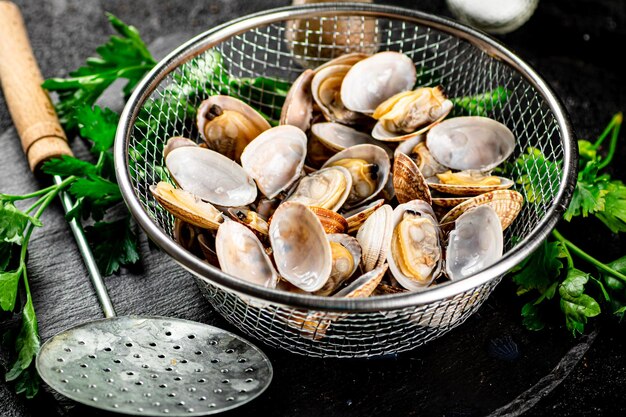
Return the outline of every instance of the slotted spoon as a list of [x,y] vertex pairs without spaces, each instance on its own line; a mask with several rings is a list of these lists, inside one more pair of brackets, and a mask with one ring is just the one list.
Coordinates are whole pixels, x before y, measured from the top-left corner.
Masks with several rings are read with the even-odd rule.
[[[187,416],[212,414],[237,407],[259,396],[270,383],[273,373],[269,360],[258,348],[236,335],[218,328],[185,320],[161,317],[117,317],[80,225],[75,219],[70,225],[86,263],[94,288],[106,318],[82,324],[56,335],[43,344],[36,361],[37,370],[44,381],[56,391],[78,402],[109,411],[138,415],[160,415]],[[41,89],[42,77],[35,61],[21,15],[17,7],[10,2],[0,1],[0,77],[6,99],[31,167],[34,171],[46,160],[63,154],[72,155],[47,94]],[[69,195],[62,195],[62,203],[66,212],[74,206]]]

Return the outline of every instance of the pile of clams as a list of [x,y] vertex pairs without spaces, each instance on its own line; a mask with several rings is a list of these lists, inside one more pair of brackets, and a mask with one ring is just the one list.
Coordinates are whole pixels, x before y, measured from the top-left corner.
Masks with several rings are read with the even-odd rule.
[[423,290],[436,283],[468,277],[496,262],[503,255],[503,232],[519,214],[524,200],[518,192],[509,189],[514,181],[491,174],[515,149],[515,135],[504,125],[487,117],[448,117],[454,106],[441,87],[415,87],[417,76],[413,61],[403,54],[388,51],[374,54],[353,53],[338,57],[313,70],[305,70],[292,85],[285,102],[279,125],[272,127],[264,117],[247,104],[229,96],[213,96],[203,102],[197,112],[197,125],[203,144],[181,137],[170,138],[163,151],[166,165],[176,186],[161,181],[150,188],[157,201],[176,218],[174,234],[179,243],[230,275],[263,287],[319,296],[344,297],[363,297]]

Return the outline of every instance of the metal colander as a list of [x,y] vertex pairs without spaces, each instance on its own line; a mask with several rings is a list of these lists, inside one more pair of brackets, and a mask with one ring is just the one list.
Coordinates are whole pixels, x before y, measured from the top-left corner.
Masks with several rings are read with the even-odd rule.
[[[540,77],[514,54],[486,35],[452,21],[418,12],[387,6],[364,4],[319,4],[277,9],[238,19],[205,32],[179,48],[165,59],[141,82],[125,108],[117,134],[115,149],[117,175],[126,202],[139,224],[164,251],[197,277],[208,300],[230,323],[267,344],[301,354],[323,357],[367,357],[409,350],[441,335],[460,324],[479,308],[506,272],[532,252],[555,224],[569,201],[575,180],[576,148],[567,117],[555,96]],[[512,163],[512,180],[530,177],[541,180],[538,188],[531,189],[516,183],[515,188],[524,195],[526,202],[519,217],[505,233],[505,254],[501,260],[484,271],[463,280],[438,285],[422,292],[357,299],[306,296],[262,288],[239,280],[213,267],[184,249],[172,239],[173,218],[157,204],[149,191],[149,186],[169,177],[162,156],[163,145],[170,136],[185,136],[200,141],[195,125],[195,110],[201,101],[214,94],[228,94],[242,99],[277,122],[286,86],[274,79],[293,82],[306,66],[314,67],[348,51],[399,51],[414,59],[422,85],[444,84],[449,97],[471,96],[502,87],[511,93],[502,105],[487,102],[480,112],[509,126],[517,139],[517,147],[509,161],[513,161],[530,147],[536,148],[559,169],[555,175],[536,163],[521,169]],[[251,79],[260,76],[269,77],[263,81]]]

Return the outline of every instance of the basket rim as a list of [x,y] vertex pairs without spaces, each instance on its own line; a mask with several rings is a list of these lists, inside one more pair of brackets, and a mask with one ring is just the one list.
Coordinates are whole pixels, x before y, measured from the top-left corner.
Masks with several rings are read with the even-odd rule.
[[[552,230],[569,204],[576,182],[578,153],[569,118],[560,101],[545,81],[526,63],[513,52],[497,40],[478,30],[449,19],[422,12],[394,6],[363,3],[322,3],[306,5],[282,7],[256,13],[232,20],[200,34],[177,48],[157,64],[138,85],[125,106],[117,129],[114,148],[115,170],[124,201],[136,221],[154,242],[184,268],[203,281],[248,298],[252,298],[278,305],[322,311],[358,312],[385,311],[418,306],[444,300],[474,289],[506,273],[534,251]],[[459,281],[449,282],[418,292],[353,299],[303,295],[265,288],[243,281],[203,261],[182,247],[158,227],[144,209],[131,184],[129,165],[128,141],[139,110],[154,90],[167,75],[184,63],[229,38],[259,26],[296,18],[306,18],[325,16],[348,16],[355,12],[367,16],[403,20],[430,27],[467,41],[495,58],[507,63],[532,85],[543,98],[552,112],[561,131],[563,151],[563,165],[561,182],[556,197],[544,216],[528,235],[496,263],[476,274]]]

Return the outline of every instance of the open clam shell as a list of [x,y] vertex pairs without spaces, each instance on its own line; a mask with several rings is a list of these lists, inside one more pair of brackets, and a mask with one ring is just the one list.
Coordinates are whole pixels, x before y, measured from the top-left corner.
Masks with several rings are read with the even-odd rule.
[[327,121],[349,124],[356,124],[363,120],[366,116],[360,113],[347,109],[343,103],[340,94],[342,83],[351,66],[347,65],[332,65],[317,71],[312,79],[311,88],[313,99],[320,109]]
[[390,205],[385,204],[372,213],[367,219],[358,231],[356,237],[362,249],[362,269],[367,272],[382,265],[386,260],[392,235],[392,218],[393,210]]
[[450,169],[440,164],[435,160],[425,144],[425,135],[419,135],[410,138],[398,145],[393,154],[404,153],[415,161],[420,171],[425,178],[429,178],[449,170]]
[[495,210],[500,220],[503,232],[515,219],[521,210],[523,205],[523,197],[519,192],[512,190],[498,190],[478,195],[471,198],[453,208],[442,218],[440,223],[443,230],[447,232],[454,227],[454,221],[465,212],[474,207],[482,205],[489,205]]
[[508,127],[490,118],[477,116],[465,116],[447,119],[433,127],[427,134],[426,144],[433,157],[441,164],[451,169],[462,171],[467,170],[488,171],[496,167],[509,157],[515,147],[515,137]]
[[394,95],[401,92],[411,90],[416,83],[417,75],[413,60],[400,52],[386,51],[375,54],[370,57],[360,61],[353,65],[343,79],[341,86],[341,98],[345,107],[350,110],[366,114],[372,114],[378,105]]
[[296,127],[288,125],[283,125],[266,130],[257,137],[246,147],[241,155],[241,161],[243,168],[255,181],[260,191],[270,199],[284,191],[299,178],[302,172],[306,155],[307,138],[303,131]]
[[393,230],[392,237],[389,244],[389,253],[387,257],[391,273],[398,283],[408,290],[415,291],[430,285],[440,272],[442,263],[442,253],[439,226],[432,208],[423,201],[415,200],[396,207],[393,213],[391,226]]
[[336,154],[325,163],[322,167],[342,166],[348,169],[352,176],[352,188],[345,205],[346,208],[350,208],[368,201],[377,196],[385,186],[389,178],[391,166],[389,158],[386,152],[381,148],[375,145],[365,144],[350,147]]
[[235,208],[228,208],[227,212],[233,220],[247,227],[254,232],[257,237],[262,240],[266,240],[269,232],[269,227],[267,221],[260,216],[257,212],[241,207]]
[[513,181],[507,178],[499,177],[500,183],[491,185],[452,184],[445,184],[441,182],[439,178],[435,176],[436,177],[427,178],[426,181],[429,187],[432,189],[442,193],[463,196],[473,196],[496,190],[504,190],[510,188],[514,185]]
[[450,209],[462,203],[471,197],[465,196],[456,196],[454,197],[432,197],[432,205],[440,207],[446,209],[444,208]]
[[452,280],[462,279],[480,271],[491,265],[501,258],[503,253],[503,231],[498,215],[494,209],[486,204],[472,208],[465,212],[455,220],[455,228],[449,233],[446,255],[446,274]]
[[353,275],[357,269],[359,265],[361,257],[361,248],[356,238],[345,234],[330,234],[327,236],[331,246],[332,258],[332,268],[330,276],[325,285],[319,290],[315,292],[315,295],[327,296],[333,293],[345,281]]
[[220,225],[223,221],[223,216],[221,212],[211,204],[203,201],[199,198],[191,193],[181,189],[174,188],[171,184],[161,181],[155,185],[151,185],[150,190],[153,195],[162,206],[175,217],[197,227],[213,230],[217,230]]
[[262,244],[253,232],[248,228],[236,222],[228,220],[221,225],[217,232],[215,246],[216,244],[216,253],[222,270],[227,273],[246,281],[254,284],[269,288],[275,288],[278,281],[278,275],[273,266],[271,261],[267,255]]
[[222,95],[215,95],[202,102],[198,109],[197,116],[197,125],[201,136],[205,141],[209,149],[216,151],[231,159],[238,161],[243,150],[250,142],[262,132],[271,127],[267,120],[251,107],[245,103],[233,97]]
[[387,263],[368,272],[357,278],[347,286],[332,296],[334,297],[357,298],[364,298],[372,295],[380,283],[386,272],[388,267]]
[[163,157],[166,158],[171,151],[177,148],[182,147],[188,146],[197,148],[198,144],[192,140],[184,137],[176,136],[169,139],[164,146],[163,151]]
[[315,74],[313,70],[305,70],[294,82],[289,90],[282,108],[280,120],[280,125],[291,125],[299,128],[303,131],[308,131],[313,114],[313,99],[311,91],[311,83]]
[[349,196],[352,186],[352,177],[349,171],[343,167],[328,167],[312,173],[302,178],[287,199],[287,201],[294,201],[302,203],[308,206],[314,206],[336,211],[341,208]]
[[202,199],[215,205],[228,207],[245,206],[256,200],[257,190],[254,182],[242,168],[232,160],[214,151],[198,147],[180,147],[171,151],[165,159],[168,170],[178,185],[184,190],[188,191]]
[[281,276],[292,284],[308,292],[313,292],[321,289],[328,279],[332,268],[332,259],[331,248],[321,223],[316,215],[303,204],[295,202],[284,202],[277,209],[272,217],[269,228],[269,234],[275,262]]
[[348,223],[348,233],[352,233],[357,231],[366,220],[372,214],[380,207],[385,203],[385,199],[378,199],[368,204],[353,209],[344,213],[344,217],[345,217]]
[[413,160],[403,153],[396,153],[394,161],[393,172],[393,185],[398,202],[403,204],[413,200],[420,200],[425,201],[428,205],[432,204],[431,195],[426,180]]
[[400,142],[424,133],[447,116],[453,108],[453,103],[445,97],[442,86],[432,88],[428,87],[422,87],[415,90],[399,93],[380,104],[376,109],[372,117],[378,120],[372,132],[372,136],[378,140],[394,142]]

